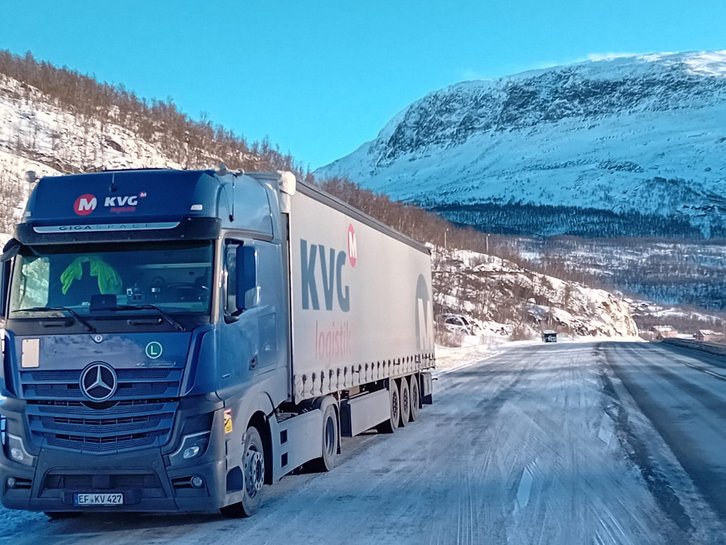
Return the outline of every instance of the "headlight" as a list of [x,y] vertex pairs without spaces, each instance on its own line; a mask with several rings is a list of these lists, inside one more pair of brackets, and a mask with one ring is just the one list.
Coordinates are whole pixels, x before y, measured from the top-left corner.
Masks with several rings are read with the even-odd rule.
[[7,456],[12,460],[19,463],[30,466],[34,465],[35,457],[29,454],[25,448],[21,438],[7,433],[5,433],[6,440],[5,451]]
[[170,455],[170,462],[174,465],[184,463],[199,457],[205,453],[209,442],[210,432],[200,433],[184,436],[180,446],[175,452]]

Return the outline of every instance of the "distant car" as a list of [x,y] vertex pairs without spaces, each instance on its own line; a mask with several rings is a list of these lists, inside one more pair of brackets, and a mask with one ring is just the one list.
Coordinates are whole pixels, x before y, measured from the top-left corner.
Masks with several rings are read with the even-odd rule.
[[475,335],[478,333],[479,327],[472,319],[460,314],[443,314],[439,316],[438,321],[444,328],[451,332],[467,335]]
[[557,342],[557,334],[555,331],[547,330],[542,333],[542,341],[546,343],[553,342]]

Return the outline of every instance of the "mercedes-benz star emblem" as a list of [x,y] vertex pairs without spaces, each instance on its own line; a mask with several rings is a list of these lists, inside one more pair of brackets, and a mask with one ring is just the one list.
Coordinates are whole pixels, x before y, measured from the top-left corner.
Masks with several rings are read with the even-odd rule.
[[105,363],[99,362],[94,362],[87,367],[82,373],[80,379],[80,387],[83,394],[89,399],[96,402],[100,402],[105,401],[112,397],[116,391],[118,384],[116,373],[112,367]]

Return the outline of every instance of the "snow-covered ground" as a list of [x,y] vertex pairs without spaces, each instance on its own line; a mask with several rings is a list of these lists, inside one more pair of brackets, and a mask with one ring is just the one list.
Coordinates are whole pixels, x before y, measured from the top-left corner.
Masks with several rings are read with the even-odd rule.
[[[635,373],[656,365],[670,353],[664,348],[643,343],[565,342],[550,344],[529,342],[490,347],[480,346],[439,350],[442,370],[438,373],[433,406],[425,406],[418,420],[388,437],[373,433],[345,440],[339,465],[331,473],[290,475],[266,491],[267,501],[253,519],[229,520],[213,515],[162,516],[100,515],[50,523],[43,515],[0,511],[0,544],[169,544],[264,543],[269,545],[346,543],[366,545],[408,544],[475,545],[490,543],[568,545],[574,544],[611,545],[722,545],[726,513],[707,499],[673,450],[672,438],[659,432],[632,397],[611,366],[625,362]],[[720,416],[716,405],[726,403],[726,383],[697,372],[688,382],[709,391],[702,404],[679,408],[682,414],[705,415],[707,423]],[[726,448],[723,426],[719,429],[701,429],[689,444],[675,445],[699,460],[699,446],[708,441],[710,451]],[[725,481],[706,462],[699,471],[722,487]],[[670,366],[696,362],[694,355],[682,352]],[[688,394],[675,387],[668,396],[686,400]],[[647,389],[648,373],[640,373]]]

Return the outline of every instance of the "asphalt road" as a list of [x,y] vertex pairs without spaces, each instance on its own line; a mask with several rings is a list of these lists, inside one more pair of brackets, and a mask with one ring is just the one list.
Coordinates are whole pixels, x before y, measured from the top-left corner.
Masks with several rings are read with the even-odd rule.
[[594,545],[617,544],[724,544],[726,518],[722,504],[724,480],[725,425],[726,382],[704,371],[725,372],[701,354],[669,351],[663,347],[639,343],[577,344],[558,343],[517,348],[438,377],[434,406],[426,406],[418,421],[388,437],[374,433],[343,441],[344,455],[331,473],[290,475],[266,491],[266,502],[252,519],[231,520],[212,515],[175,516],[101,515],[51,522],[41,514],[0,511],[0,545],[61,544],[283,544],[500,544]]
[[608,360],[640,408],[667,442],[684,468],[721,519],[726,521],[726,357],[700,352],[666,344],[624,344],[614,343],[607,348]]

